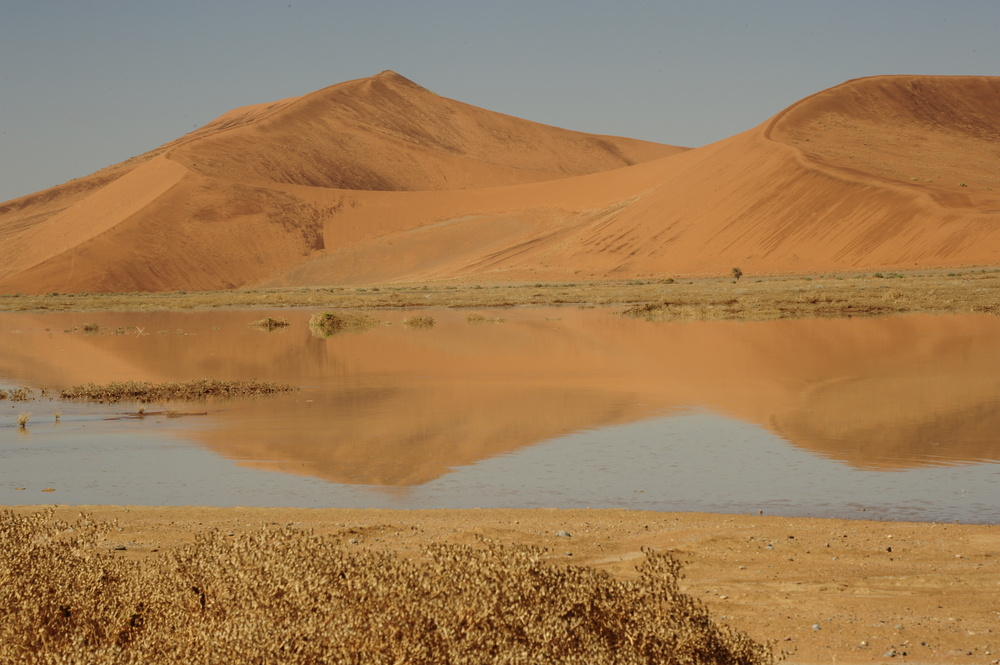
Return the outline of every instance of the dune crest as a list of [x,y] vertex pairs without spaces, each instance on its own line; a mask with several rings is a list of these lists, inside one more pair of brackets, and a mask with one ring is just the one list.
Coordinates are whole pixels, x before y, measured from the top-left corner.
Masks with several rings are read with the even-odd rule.
[[294,98],[236,109],[172,143],[84,178],[0,205],[0,239],[11,258],[0,270],[0,292],[214,290],[252,285],[293,286],[466,278],[478,282],[728,273],[737,264],[748,274],[1000,264],[1000,77],[888,76],[854,80],[805,98],[752,130],[694,150],[621,138],[583,134],[526,121],[443,98],[391,71]]

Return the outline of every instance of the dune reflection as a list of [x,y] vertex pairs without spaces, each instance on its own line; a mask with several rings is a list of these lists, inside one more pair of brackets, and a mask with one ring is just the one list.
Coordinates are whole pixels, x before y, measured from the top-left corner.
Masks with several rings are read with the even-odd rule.
[[[282,311],[292,327],[271,333],[251,330],[247,324],[267,312],[135,313],[0,315],[0,376],[9,382],[58,387],[80,382],[135,379],[180,380],[204,377],[282,381],[304,387],[294,396],[212,405],[215,425],[197,431],[199,441],[217,453],[251,466],[313,476],[343,483],[407,486],[428,482],[452,469],[578,430],[627,423],[695,406],[766,427],[795,445],[860,468],[884,470],[1000,459],[1000,319],[987,316],[916,316],[866,320],[812,320],[751,323],[708,322],[667,324],[622,319],[608,310],[516,309],[504,313],[507,323],[468,325],[463,311],[434,311],[438,323],[431,331],[401,328],[402,312],[374,312],[386,325],[362,334],[342,334],[324,340],[308,334],[308,311]],[[144,328],[146,335],[86,335],[60,332],[85,318],[96,320],[108,330],[132,324]]]

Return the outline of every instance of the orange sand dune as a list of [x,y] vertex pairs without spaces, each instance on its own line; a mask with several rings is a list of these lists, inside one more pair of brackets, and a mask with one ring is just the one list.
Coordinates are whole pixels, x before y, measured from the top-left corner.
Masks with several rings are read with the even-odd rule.
[[719,273],[738,265],[749,273],[1000,264],[1000,78],[893,76],[854,80],[804,99],[756,128],[695,151],[625,139],[588,135],[531,123],[442,98],[390,71],[373,77],[344,83],[298,98],[238,109],[160,149],[89,177],[0,206],[0,239],[6,252],[0,268],[0,292],[214,289],[254,285],[312,285],[463,278],[492,281]]

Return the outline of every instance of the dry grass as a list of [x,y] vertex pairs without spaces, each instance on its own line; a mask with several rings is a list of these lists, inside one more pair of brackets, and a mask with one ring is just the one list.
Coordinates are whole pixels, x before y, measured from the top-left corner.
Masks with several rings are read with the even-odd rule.
[[8,390],[0,390],[0,400],[8,399],[13,402],[24,402],[34,400],[34,393],[32,389],[25,387],[20,387]]
[[473,324],[481,324],[485,323],[494,324],[504,323],[506,319],[499,317],[485,317],[479,314],[470,314],[466,316],[466,323]]
[[461,307],[477,308],[534,305],[604,305],[629,306],[647,304],[662,306],[660,315],[669,320],[723,319],[760,320],[780,318],[878,316],[902,313],[1000,313],[1000,272],[993,268],[950,271],[867,272],[798,276],[760,276],[745,274],[736,284],[730,276],[582,282],[552,282],[529,284],[468,284],[380,285],[376,288],[333,287],[154,294],[145,293],[30,296],[0,294],[0,311],[57,311],[80,310],[137,311],[224,307],[324,307],[342,309]]
[[413,329],[430,329],[435,325],[435,321],[433,317],[429,316],[412,316],[403,318],[402,325],[405,327]]
[[227,399],[256,397],[297,390],[295,386],[253,380],[249,381],[224,381],[209,379],[202,379],[193,381],[176,383],[172,382],[157,384],[146,382],[114,382],[104,385],[90,384],[80,385],[61,391],[60,398],[71,400],[84,400],[103,403],[132,402],[148,403],[152,402],[195,401],[211,398]]
[[251,328],[265,330],[269,332],[290,326],[290,323],[286,319],[282,318],[265,317],[249,324]]
[[648,552],[636,581],[620,581],[594,569],[547,564],[541,548],[436,544],[428,548],[421,563],[345,544],[338,536],[314,537],[309,533],[276,528],[230,538],[216,531],[197,533],[195,542],[144,561],[115,557],[103,540],[114,525],[82,518],[71,524],[51,520],[51,511],[21,516],[7,510],[0,513],[0,662],[170,663],[556,663],[702,663],[761,664],[774,662],[770,649],[729,628],[715,624],[702,604],[678,590],[679,564],[667,555]]
[[309,324],[310,328],[314,333],[324,337],[328,337],[345,332],[362,332],[381,325],[381,320],[362,312],[348,312],[326,312],[314,314],[310,319]]

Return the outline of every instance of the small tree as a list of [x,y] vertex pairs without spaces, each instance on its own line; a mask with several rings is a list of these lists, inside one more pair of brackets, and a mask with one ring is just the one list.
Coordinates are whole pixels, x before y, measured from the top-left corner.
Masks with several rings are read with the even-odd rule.
[[738,267],[733,267],[731,273],[734,279],[738,282],[743,275],[743,271]]

